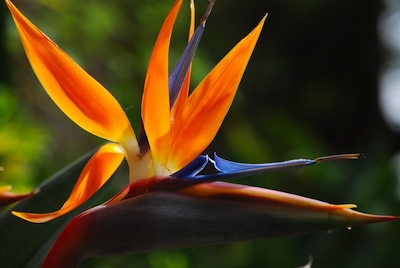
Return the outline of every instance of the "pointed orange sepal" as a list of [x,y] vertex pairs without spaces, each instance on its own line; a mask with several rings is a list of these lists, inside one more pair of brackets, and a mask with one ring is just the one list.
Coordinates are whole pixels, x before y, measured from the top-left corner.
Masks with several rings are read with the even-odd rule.
[[178,170],[189,163],[205,149],[214,138],[218,130],[230,107],[241,79],[261,31],[266,17],[264,17],[254,30],[238,43],[218,64],[197,87],[184,104],[179,113],[175,115],[173,127],[171,131],[171,143],[170,156],[174,158],[169,161],[169,170]]
[[168,153],[170,142],[170,108],[168,82],[168,58],[169,46],[173,27],[183,0],[177,0],[166,18],[156,41],[150,60],[147,72],[142,100],[142,117],[144,126],[149,143],[153,159],[157,167],[166,166],[168,158]]
[[129,121],[116,99],[100,84],[80,67],[63,51],[52,41],[29,21],[10,1],[6,0],[7,5],[12,14],[28,58],[38,78],[49,95],[61,110],[72,120],[82,128],[93,134],[111,141],[119,141],[127,136],[134,137],[134,133]]
[[121,146],[115,143],[109,143],[104,145],[93,155],[84,168],[71,194],[60,210],[49,213],[29,213],[12,211],[14,215],[31,222],[38,223],[42,223],[54,219],[67,213],[78,207],[86,201],[97,191],[103,186],[112,175],[121,163],[124,157],[124,151]]

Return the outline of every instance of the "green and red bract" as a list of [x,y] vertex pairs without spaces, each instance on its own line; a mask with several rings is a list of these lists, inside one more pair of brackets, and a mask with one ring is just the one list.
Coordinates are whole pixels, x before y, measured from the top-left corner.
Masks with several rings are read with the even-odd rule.
[[97,206],[75,217],[64,230],[58,238],[45,261],[43,267],[76,267],[84,260],[92,256],[105,255],[103,256],[139,253],[165,249],[200,246],[291,235],[353,227],[364,224],[394,220],[396,217],[363,214],[350,209],[354,205],[335,205],[299,196],[276,191],[222,182],[203,183],[190,186],[179,183],[170,178],[155,178],[134,183],[130,186],[130,195],[118,202]]

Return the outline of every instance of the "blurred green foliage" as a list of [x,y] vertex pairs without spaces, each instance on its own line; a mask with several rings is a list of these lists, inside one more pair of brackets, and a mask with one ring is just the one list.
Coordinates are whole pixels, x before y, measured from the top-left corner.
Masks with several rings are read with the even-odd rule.
[[[234,103],[219,133],[207,152],[217,151],[224,158],[245,162],[263,162],[299,158],[310,158],[335,153],[358,152],[366,154],[367,158],[356,162],[331,163],[300,170],[283,172],[242,179],[238,182],[286,191],[334,203],[357,203],[361,211],[385,214],[400,214],[400,204],[397,194],[398,184],[392,159],[400,148],[399,136],[387,127],[380,114],[377,97],[379,72],[384,56],[375,27],[383,5],[379,0],[332,1],[328,0],[291,1],[273,0],[253,0],[246,2],[218,0],[211,16],[194,62],[192,84],[196,85],[229,50],[235,44],[252,29],[265,13],[269,13],[266,24],[242,82]],[[142,89],[149,56],[161,24],[173,1],[159,0],[144,1],[132,0],[105,1],[47,0],[18,1],[14,3],[39,27],[107,88],[118,99],[137,130]],[[23,51],[12,20],[1,4],[0,91],[0,166],[4,166],[4,172],[0,174],[1,184],[11,184],[21,190],[33,189],[36,183],[102,142],[81,130],[66,118],[45,94],[30,68]],[[178,267],[298,267],[307,263],[309,256],[313,256],[315,267],[398,267],[397,247],[400,239],[399,223],[388,223],[362,228],[294,237],[190,249],[163,251],[134,256],[95,258],[84,263],[81,267]],[[170,61],[171,67],[184,48],[188,36],[188,0],[175,28]],[[205,0],[196,2],[199,17],[207,4]]]
[[8,89],[0,86],[0,139],[1,143],[0,150],[0,164],[3,168],[3,172],[0,175],[0,181],[1,185],[12,185],[15,191],[19,192],[23,191],[27,192],[31,190],[36,186],[38,182],[35,178],[40,174],[40,168],[44,167],[45,163],[42,163],[42,158],[46,153],[46,146],[48,143],[48,135],[43,127],[38,123],[33,122],[23,111],[19,106],[18,101]]

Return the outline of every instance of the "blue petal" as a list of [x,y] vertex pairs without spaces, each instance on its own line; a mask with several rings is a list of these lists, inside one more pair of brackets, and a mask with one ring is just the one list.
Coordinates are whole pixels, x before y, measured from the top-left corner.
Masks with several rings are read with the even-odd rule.
[[[187,166],[172,175],[175,179],[192,180],[202,182],[207,182],[241,177],[260,174],[269,172],[273,172],[287,169],[311,165],[317,163],[317,160],[299,159],[280,162],[257,164],[249,164],[233,162],[219,157],[215,154],[214,155],[215,161],[206,156],[201,155],[194,160]],[[208,162],[211,162],[219,173],[212,174],[196,175],[201,171],[202,171]]]
[[193,59],[201,38],[205,28],[205,26],[203,25],[198,26],[188,44],[180,58],[174,67],[171,71],[169,75],[168,85],[169,85],[170,104],[171,108],[175,102],[178,95],[181,89]]
[[214,154],[214,160],[208,159],[219,173],[202,175],[195,175],[202,170],[207,162],[203,161],[204,165],[198,172],[191,175],[188,173],[175,173],[174,177],[179,179],[195,181],[199,183],[230,179],[247,176],[279,171],[308,166],[311,165],[330,161],[341,160],[358,159],[363,156],[359,154],[343,154],[320,157],[313,160],[307,159],[297,159],[278,162],[258,164],[252,164],[240,163],[226,160]]
[[172,175],[173,177],[180,178],[190,178],[194,177],[205,168],[210,159],[207,155],[200,155],[191,162],[186,166]]
[[228,173],[247,172],[252,172],[248,175],[258,174],[261,173],[278,171],[293,168],[311,165],[316,163],[316,160],[304,159],[298,159],[279,162],[256,164],[240,163],[226,160],[214,154],[214,167],[222,173],[230,174]]

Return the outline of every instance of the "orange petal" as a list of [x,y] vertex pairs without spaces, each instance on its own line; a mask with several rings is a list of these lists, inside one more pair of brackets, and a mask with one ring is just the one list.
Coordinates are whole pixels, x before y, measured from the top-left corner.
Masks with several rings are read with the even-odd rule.
[[[173,122],[175,114],[179,112],[182,107],[184,103],[187,99],[189,94],[190,79],[191,73],[191,67],[190,67],[187,74],[184,82],[177,98],[171,110],[171,123]],[[195,24],[195,5],[193,1],[194,0],[191,0],[190,7],[191,20],[190,18],[189,36],[188,40],[189,42],[192,36],[193,36]]]
[[124,157],[124,151],[121,146],[115,143],[108,143],[103,146],[93,155],[84,168],[71,194],[60,210],[49,213],[33,213],[17,212],[13,211],[12,213],[17,216],[28,221],[36,223],[42,223],[54,219],[71,211],[89,199],[95,192],[101,188],[104,184],[112,175],[119,166]]
[[218,64],[198,86],[190,96],[179,113],[175,115],[173,127],[171,130],[171,146],[170,155],[174,159],[170,159],[168,168],[172,171],[177,170],[189,163],[205,149],[214,138],[227,113],[232,102],[238,86],[263,26],[266,17],[264,17],[254,30],[237,44]]
[[129,121],[116,99],[100,84],[80,67],[63,51],[43,33],[32,24],[10,1],[6,0],[8,7],[12,14],[28,58],[38,78],[49,95],[61,110],[78,125],[87,131],[93,134],[111,141],[119,141],[122,137],[131,136],[135,137]]
[[168,153],[170,142],[170,109],[168,83],[168,57],[169,47],[173,26],[182,3],[182,0],[177,0],[166,18],[156,41],[150,60],[145,81],[144,91],[142,101],[142,117],[144,126],[148,139],[153,159],[158,167],[165,167],[168,159]]

